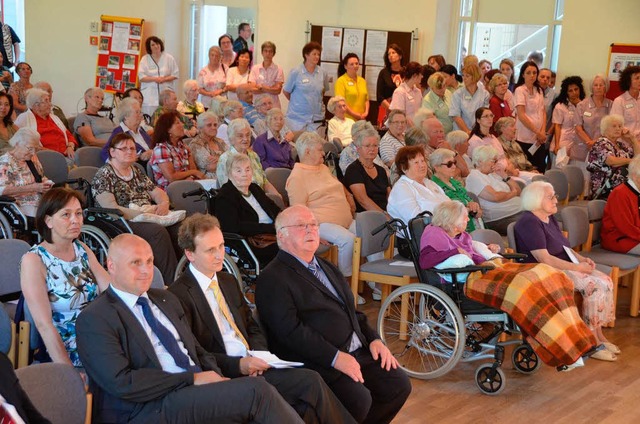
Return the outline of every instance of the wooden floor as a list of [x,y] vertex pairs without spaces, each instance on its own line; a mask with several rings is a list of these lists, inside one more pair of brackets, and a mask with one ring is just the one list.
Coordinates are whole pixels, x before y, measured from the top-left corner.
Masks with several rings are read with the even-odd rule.
[[[502,368],[506,376],[506,389],[498,396],[488,396],[481,393],[476,386],[474,380],[475,369],[484,361],[461,363],[451,372],[435,380],[424,380],[412,379],[412,392],[406,404],[394,420],[393,424],[434,423],[446,422],[455,423],[555,423],[637,423],[640,419],[640,318],[629,317],[630,288],[620,288],[619,294],[616,327],[605,331],[605,335],[623,350],[617,362],[612,363],[595,360],[587,360],[584,367],[567,372],[557,372],[554,368],[544,365],[534,375],[523,375],[513,369],[510,359],[506,359]],[[365,285],[364,296],[368,303],[358,308],[367,313],[371,324],[376,324],[380,303],[371,300],[369,288]],[[512,348],[507,348],[506,358],[510,358]]]

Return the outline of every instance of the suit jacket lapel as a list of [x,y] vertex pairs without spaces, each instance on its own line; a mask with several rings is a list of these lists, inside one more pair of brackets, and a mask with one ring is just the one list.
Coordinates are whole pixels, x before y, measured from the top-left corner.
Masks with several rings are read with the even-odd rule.
[[[282,259],[284,263],[291,267],[298,274],[328,297],[333,300],[340,303],[346,303],[346,298],[343,302],[339,299],[321,282],[291,254],[290,254],[281,250],[277,255]],[[340,289],[336,289],[337,292],[342,295]],[[325,274],[330,275],[325,271]],[[324,267],[321,269],[325,270]]]
[[202,290],[190,269],[186,269],[187,277],[186,281],[189,293],[193,301],[199,316],[207,328],[209,333],[215,338],[219,345],[224,346],[224,342],[217,323],[210,306]]
[[[231,293],[226,281],[224,282],[219,279],[219,283],[221,291],[227,303],[228,308],[232,315],[236,325],[241,332],[247,342],[249,342],[249,336],[246,329],[243,316],[238,308],[232,307],[229,303],[229,299],[233,299],[235,297],[233,293]],[[235,280],[232,284],[237,284]]]

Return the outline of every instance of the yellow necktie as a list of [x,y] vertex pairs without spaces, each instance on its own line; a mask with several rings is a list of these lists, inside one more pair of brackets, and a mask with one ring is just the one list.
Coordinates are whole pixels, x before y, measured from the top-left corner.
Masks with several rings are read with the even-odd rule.
[[216,280],[212,280],[209,287],[213,291],[215,299],[222,313],[231,327],[235,332],[237,336],[242,342],[245,346],[247,350],[250,349],[248,343],[240,331],[236,324],[223,296],[221,292],[218,284]]

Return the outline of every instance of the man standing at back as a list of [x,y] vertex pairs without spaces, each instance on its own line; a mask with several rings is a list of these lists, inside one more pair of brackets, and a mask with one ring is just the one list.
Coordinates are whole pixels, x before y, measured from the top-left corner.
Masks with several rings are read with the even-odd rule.
[[379,424],[390,422],[400,410],[410,393],[411,385],[405,373],[398,368],[398,362],[367,322],[366,316],[355,309],[353,296],[342,275],[335,266],[314,256],[319,244],[319,224],[311,211],[306,206],[296,205],[280,213],[276,220],[277,241],[281,250],[276,257],[261,273],[256,284],[256,300],[260,318],[266,330],[271,351],[283,359],[304,362],[307,367],[318,371],[328,385],[358,422]]
[[153,256],[151,248],[145,240],[132,234],[122,234],[114,239],[110,246],[107,264],[112,280],[111,286],[79,315],[76,326],[78,351],[91,381],[91,391],[94,395],[94,422],[125,423],[196,423],[225,422],[296,423],[301,421],[295,412],[272,387],[261,379],[251,378],[228,379],[222,376],[214,358],[197,343],[189,329],[179,301],[166,290],[150,289],[153,273]]
[[233,46],[233,50],[237,53],[244,49],[249,49],[249,42],[251,38],[252,30],[251,32],[251,27],[249,23],[241,23],[238,27],[238,38],[234,42]]
[[215,354],[217,362],[225,375],[232,377],[246,375],[259,376],[275,387],[287,402],[293,406],[306,423],[324,423],[329,424],[356,423],[317,373],[307,369],[272,369],[264,360],[251,356],[249,350],[268,350],[266,339],[255,321],[234,277],[221,271],[225,253],[224,240],[219,221],[212,215],[195,214],[181,223],[179,235],[179,243],[191,265],[168,289],[178,297],[184,308],[187,320],[196,338],[203,348]]

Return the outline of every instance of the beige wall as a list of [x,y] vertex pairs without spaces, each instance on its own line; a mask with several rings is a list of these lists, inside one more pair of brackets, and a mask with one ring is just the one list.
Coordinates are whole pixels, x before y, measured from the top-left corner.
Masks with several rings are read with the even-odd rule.
[[[62,107],[68,115],[76,114],[82,106],[82,92],[94,84],[97,48],[89,45],[89,22],[98,21],[101,14],[145,18],[145,35],[156,34],[165,40],[166,50],[176,57],[181,67],[181,82],[188,78],[190,0],[111,0],[107,2],[95,0],[58,0],[55,7],[43,7],[40,1],[26,1],[26,36],[28,43],[27,59],[34,68],[33,81],[46,80],[52,83],[55,91],[54,101]],[[274,41],[279,49],[275,60],[288,72],[301,61],[301,47],[306,41],[306,23],[403,31],[410,31],[418,27],[418,39],[413,48],[413,58],[423,63],[432,52],[445,53],[452,45],[455,32],[446,14],[458,9],[442,3],[456,0],[403,0],[391,5],[387,0],[325,0],[311,1],[289,0],[206,0],[210,4],[257,5],[257,45],[266,40]],[[559,63],[560,75],[581,74],[587,79],[593,74],[605,71],[609,44],[613,42],[640,43],[640,26],[636,23],[640,12],[640,0],[565,0],[565,13]],[[484,10],[494,16],[500,14],[495,7],[499,0],[483,0]],[[513,0],[511,10],[520,10],[516,4],[530,5],[530,0]],[[552,0],[544,0],[546,10]]]

